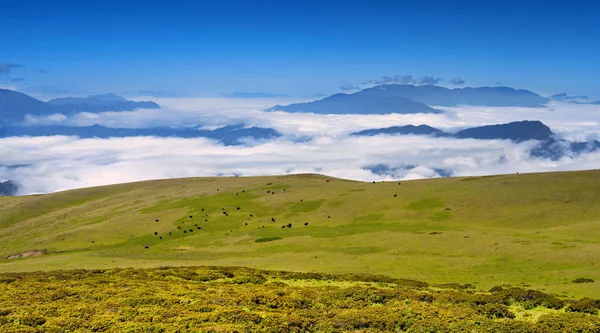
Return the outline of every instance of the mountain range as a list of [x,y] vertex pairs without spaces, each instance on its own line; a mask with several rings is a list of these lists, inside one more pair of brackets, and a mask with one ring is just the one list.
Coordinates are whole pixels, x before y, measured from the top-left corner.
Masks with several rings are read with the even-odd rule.
[[381,114],[398,113],[403,114],[426,113],[442,113],[434,106],[445,106],[449,107],[463,105],[502,107],[543,107],[549,100],[528,90],[505,87],[449,88],[430,85],[417,86],[413,85],[388,84],[365,89],[351,94],[340,93],[312,102],[291,104],[286,106],[276,105],[266,111],[306,112],[321,114]]
[[427,135],[437,137],[451,137],[463,139],[507,139],[516,142],[520,142],[530,140],[547,140],[554,136],[554,134],[549,127],[539,121],[521,121],[504,124],[490,125],[464,129],[455,133],[449,133],[427,125],[412,126],[414,125],[386,127],[388,128],[369,129],[353,133],[350,135],[365,136],[371,136],[383,134],[392,135]]
[[114,138],[147,136],[164,137],[193,138],[208,138],[220,141],[226,145],[237,145],[242,143],[242,139],[247,138],[258,139],[269,139],[281,136],[279,132],[269,128],[252,127],[246,128],[242,125],[230,125],[212,130],[204,130],[195,128],[111,128],[97,125],[92,126],[81,127],[59,126],[10,126],[0,127],[0,138],[10,137],[37,136],[53,136],[58,135],[73,136],[77,136],[81,138]]
[[149,102],[145,101],[139,102],[131,101],[113,94],[97,95],[90,96],[86,98],[64,98],[54,99],[46,102],[36,99],[25,94],[10,90],[0,89],[0,123],[13,123],[22,121],[27,114],[41,116],[45,115],[60,114],[70,115],[80,112],[86,112],[95,113],[109,111],[132,111],[139,108],[149,108],[154,109],[161,107],[154,102]]
[[369,129],[353,133],[350,135],[361,136],[390,135],[426,135],[436,137],[448,137],[460,139],[503,140],[510,140],[517,143],[532,140],[540,141],[530,152],[531,156],[548,158],[552,160],[556,160],[566,156],[576,155],[587,152],[592,152],[600,150],[600,142],[596,140],[585,142],[569,142],[560,138],[547,126],[539,121],[519,121],[503,124],[489,125],[464,129],[455,133],[445,132],[430,126],[424,125],[415,126],[411,125],[373,129]]
[[9,181],[0,182],[0,196],[12,196],[16,194],[19,188],[17,184],[11,180],[7,180]]

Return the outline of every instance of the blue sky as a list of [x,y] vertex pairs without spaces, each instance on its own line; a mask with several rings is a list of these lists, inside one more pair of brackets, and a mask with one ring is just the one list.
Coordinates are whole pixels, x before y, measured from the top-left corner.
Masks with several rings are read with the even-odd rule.
[[597,80],[600,73],[600,5],[580,2],[556,3],[536,1],[261,1],[163,1],[159,3],[135,1],[101,1],[90,4],[85,1],[0,1],[0,30],[3,42],[0,51],[0,85],[17,87],[34,95],[57,95],[152,90],[189,94],[230,94],[236,92],[255,92],[301,96],[339,92],[343,83],[354,85],[388,75],[432,76],[446,82],[458,77],[466,81],[465,86],[502,85],[528,89],[544,94],[563,92],[600,97]]

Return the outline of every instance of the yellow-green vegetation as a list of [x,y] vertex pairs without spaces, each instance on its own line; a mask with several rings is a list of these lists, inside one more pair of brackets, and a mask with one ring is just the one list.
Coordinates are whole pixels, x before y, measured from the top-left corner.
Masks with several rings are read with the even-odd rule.
[[[147,268],[165,266],[237,266],[303,272],[375,274],[422,281],[432,284],[471,284],[478,290],[488,290],[495,286],[533,289],[570,298],[600,298],[600,171],[507,175],[488,177],[452,178],[413,181],[365,183],[314,175],[177,179],[142,182],[69,191],[38,196],[0,197],[0,272],[16,272],[73,269],[103,269],[121,267]],[[9,255],[41,255],[8,260]]]
[[470,285],[429,286],[425,283],[379,276],[350,274],[342,275],[269,271],[229,267],[165,267],[148,269],[81,270],[0,274],[0,331],[5,333],[18,332],[511,332],[597,332],[600,328],[600,301],[584,300],[563,300],[541,292],[516,288],[495,288],[489,292],[475,292]]

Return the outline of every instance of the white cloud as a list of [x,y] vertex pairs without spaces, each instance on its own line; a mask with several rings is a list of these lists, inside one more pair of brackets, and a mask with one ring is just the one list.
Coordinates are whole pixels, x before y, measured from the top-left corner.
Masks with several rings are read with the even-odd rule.
[[[41,193],[83,187],[160,178],[227,175],[269,175],[295,173],[317,172],[337,177],[367,181],[374,180],[413,179],[440,176],[434,169],[452,170],[454,175],[471,175],[595,168],[600,167],[600,154],[588,154],[575,159],[565,159],[553,162],[531,159],[527,152],[532,142],[517,144],[499,140],[463,140],[408,136],[343,137],[319,137],[309,142],[295,143],[284,138],[253,146],[223,146],[208,139],[186,139],[145,137],[112,139],[80,139],[68,137],[10,138],[0,140],[0,156],[4,156],[3,165],[30,164],[30,166],[15,168],[0,167],[0,179],[15,179],[23,185],[23,193]],[[410,164],[418,166],[411,170],[400,169],[393,175],[375,175],[362,167],[382,162],[394,167]]]
[[[182,126],[200,125],[209,128],[242,122],[249,126],[271,127],[283,133],[284,137],[264,143],[254,142],[240,146],[224,146],[212,140],[140,137],[115,139],[80,139],[72,137],[0,138],[0,166],[0,179],[13,179],[23,184],[23,193],[41,193],[83,187],[160,178],[229,175],[266,175],[315,172],[337,177],[368,181],[375,180],[414,179],[440,176],[441,169],[460,176],[506,173],[590,169],[600,168],[600,152],[554,161],[531,158],[528,152],[534,142],[515,143],[499,140],[463,140],[417,136],[394,136],[352,137],[347,134],[364,129],[413,124],[426,124],[446,130],[521,120],[540,120],[562,135],[575,141],[597,137],[600,132],[600,106],[553,103],[547,109],[475,107],[442,108],[446,114],[376,115],[323,115],[260,111],[275,103],[286,104],[292,100],[203,98],[158,99],[164,109],[127,112],[107,112],[99,114],[79,114],[73,117],[55,116],[44,118],[28,117],[28,124],[63,124],[80,126],[98,124],[115,127]],[[376,164],[385,164],[395,169],[387,175],[376,175],[363,167]],[[24,164],[30,166],[11,168],[5,166]],[[306,141],[296,141],[302,137],[313,137]],[[407,165],[417,166],[411,169],[403,168]]]

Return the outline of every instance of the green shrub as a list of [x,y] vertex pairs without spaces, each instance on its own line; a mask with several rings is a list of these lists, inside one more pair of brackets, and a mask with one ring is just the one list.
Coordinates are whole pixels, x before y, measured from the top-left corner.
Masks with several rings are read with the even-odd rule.
[[515,315],[509,310],[507,306],[501,304],[495,303],[488,303],[477,307],[477,312],[480,313],[488,318],[493,319],[498,319],[507,318],[514,319]]
[[269,242],[283,239],[280,237],[265,237],[263,238],[259,238],[254,241],[255,242],[260,243],[265,242]]
[[600,300],[594,300],[589,298],[585,298],[578,301],[567,306],[566,311],[573,312],[586,313],[591,314],[595,316],[600,308]]
[[19,318],[19,322],[23,325],[34,327],[40,326],[44,324],[46,321],[46,319],[42,317],[36,316],[27,316]]
[[579,284],[580,283],[591,283],[596,282],[592,279],[586,278],[578,278],[574,280],[571,282]]
[[263,275],[258,274],[255,274],[251,275],[239,275],[234,278],[231,282],[237,284],[263,284],[268,281],[267,280]]

